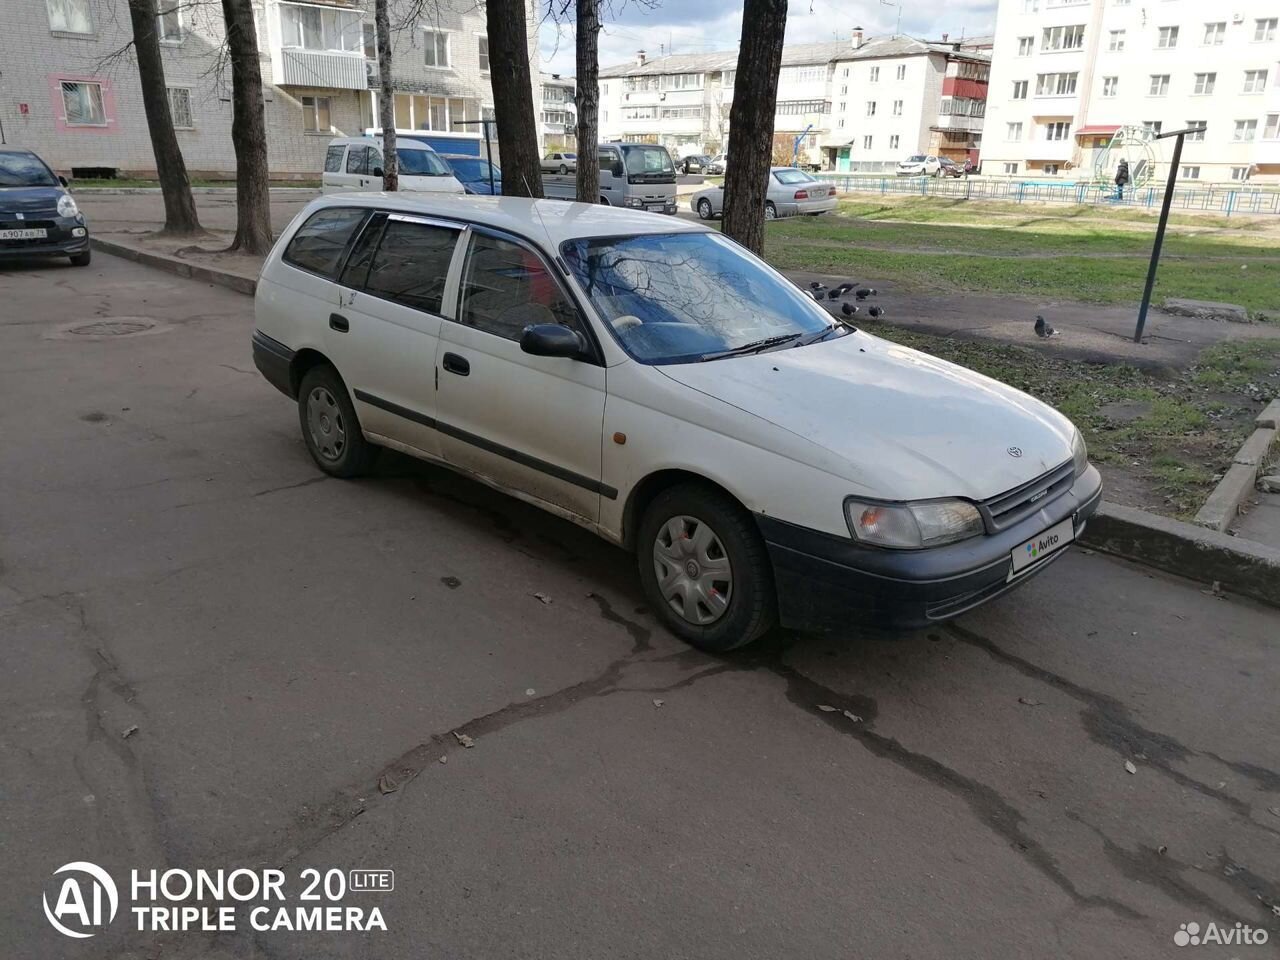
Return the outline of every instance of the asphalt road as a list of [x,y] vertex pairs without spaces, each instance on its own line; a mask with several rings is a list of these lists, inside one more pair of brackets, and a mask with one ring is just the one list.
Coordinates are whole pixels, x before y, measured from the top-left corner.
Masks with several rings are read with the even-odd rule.
[[[645,612],[628,557],[577,528],[434,468],[389,455],[376,477],[351,483],[324,478],[306,458],[293,407],[256,374],[249,354],[250,300],[99,254],[91,267],[0,267],[0,890],[4,954],[27,957],[472,958],[524,957],[871,958],[1171,957],[1180,923],[1268,926],[1270,945],[1197,949],[1193,956],[1274,957],[1280,920],[1280,612],[1079,550],[1011,596],[953,625],[911,635],[775,636],[744,654],[719,660],[682,647]],[[139,933],[131,929],[129,869],[281,867],[295,899],[303,868],[393,868],[393,892],[347,894],[342,904],[383,910],[385,933],[248,931],[242,905],[236,932]],[[122,886],[121,914],[92,940],[70,940],[52,930],[39,904],[57,867],[79,859],[102,865]]]

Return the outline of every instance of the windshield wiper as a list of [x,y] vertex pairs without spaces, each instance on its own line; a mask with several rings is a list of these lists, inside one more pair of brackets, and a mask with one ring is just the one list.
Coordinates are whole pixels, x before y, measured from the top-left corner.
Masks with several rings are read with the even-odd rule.
[[700,360],[704,362],[728,357],[758,352],[770,347],[790,342],[802,336],[802,332],[796,332],[773,336],[750,342],[740,346],[719,352],[703,355]]

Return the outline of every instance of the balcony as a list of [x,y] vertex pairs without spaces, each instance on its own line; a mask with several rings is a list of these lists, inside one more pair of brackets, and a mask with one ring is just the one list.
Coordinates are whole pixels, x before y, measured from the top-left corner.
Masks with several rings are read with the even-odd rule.
[[276,85],[320,88],[327,89],[367,90],[368,86],[364,55],[359,51],[315,51],[296,48],[282,48],[279,56],[272,59],[273,81]]
[[964,131],[979,132],[983,129],[984,121],[983,117],[955,115],[939,115],[932,128],[941,131]]

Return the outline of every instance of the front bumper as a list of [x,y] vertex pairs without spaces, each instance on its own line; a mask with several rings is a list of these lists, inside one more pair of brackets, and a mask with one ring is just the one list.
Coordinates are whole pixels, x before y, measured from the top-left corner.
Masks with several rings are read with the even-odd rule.
[[847,537],[839,537],[762,516],[756,516],[774,567],[781,623],[793,629],[817,632],[837,631],[860,625],[898,629],[915,628],[953,618],[1027,581],[1069,550],[1061,548],[1010,579],[1012,549],[1070,516],[1077,539],[1101,500],[1101,477],[1092,465],[1067,490],[1030,515],[998,533],[925,550],[887,550],[863,545]]
[[[66,256],[80,254],[89,250],[88,230],[83,216],[67,217],[45,214],[36,214],[18,221],[5,214],[0,220],[0,230],[19,229],[44,229],[47,237],[41,238],[14,240],[0,239],[0,259],[10,260],[49,256]],[[75,236],[73,230],[81,230],[81,236]]]

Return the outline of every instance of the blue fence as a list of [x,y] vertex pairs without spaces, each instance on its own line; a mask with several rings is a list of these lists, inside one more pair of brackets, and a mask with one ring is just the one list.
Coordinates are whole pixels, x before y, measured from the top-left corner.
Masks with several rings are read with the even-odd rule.
[[[1049,202],[1158,210],[1163,200],[1164,184],[1126,190],[1123,199],[1115,200],[1115,187],[1093,183],[1071,183],[978,178],[872,177],[820,173],[821,178],[836,185],[839,192],[903,196],[914,196],[1013,202]],[[1211,212],[1227,215],[1280,215],[1280,193],[1256,188],[1235,188],[1210,185],[1175,187],[1172,209]]]

